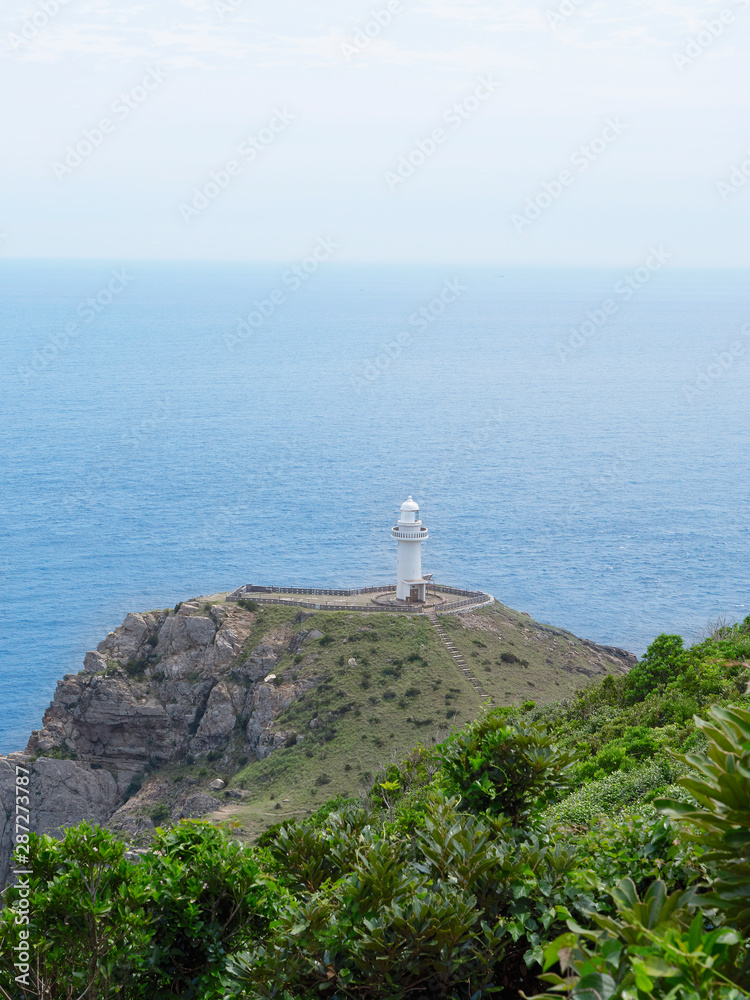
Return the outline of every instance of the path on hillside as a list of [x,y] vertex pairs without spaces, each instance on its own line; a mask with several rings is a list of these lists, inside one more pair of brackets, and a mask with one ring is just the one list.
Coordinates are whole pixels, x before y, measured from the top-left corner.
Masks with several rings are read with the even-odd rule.
[[463,673],[480,695],[483,701],[489,700],[492,704],[493,699],[485,690],[477,678],[467,664],[463,656],[452,642],[449,637],[444,625],[440,621],[438,616],[434,611],[430,611],[425,613],[434,626],[443,642]]

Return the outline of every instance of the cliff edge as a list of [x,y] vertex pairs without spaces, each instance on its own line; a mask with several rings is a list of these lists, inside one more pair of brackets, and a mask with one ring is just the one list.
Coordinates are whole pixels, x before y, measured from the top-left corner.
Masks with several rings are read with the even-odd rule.
[[[332,740],[350,739],[352,750],[346,761],[359,759],[363,776],[374,772],[387,755],[383,738],[371,731],[376,712],[380,729],[404,750],[420,741],[420,726],[434,723],[436,734],[469,720],[481,710],[481,698],[462,675],[432,625],[421,616],[267,609],[220,598],[195,598],[170,609],[131,615],[84,658],[83,672],[62,678],[39,730],[33,732],[25,750],[0,759],[0,881],[5,881],[11,852],[16,763],[34,769],[29,792],[33,831],[51,833],[86,820],[121,830],[130,842],[149,834],[158,823],[230,808],[232,800],[254,797],[250,783],[228,782],[254,762],[263,783],[267,757],[280,748],[298,782]],[[581,640],[497,604],[491,608],[445,617],[454,643],[463,651],[499,703],[519,702],[531,694],[546,701],[568,696],[593,677],[625,671],[637,661],[631,654]],[[306,801],[284,798],[281,811],[313,806],[314,787]],[[404,714],[417,697],[424,720]]]

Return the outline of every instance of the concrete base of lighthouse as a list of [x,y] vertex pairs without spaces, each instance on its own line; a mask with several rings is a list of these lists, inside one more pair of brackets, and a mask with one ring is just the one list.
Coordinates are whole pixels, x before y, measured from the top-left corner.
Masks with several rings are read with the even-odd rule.
[[445,598],[434,590],[434,584],[431,582],[425,586],[424,599],[409,599],[412,595],[405,599],[399,599],[396,592],[392,589],[388,591],[382,591],[371,598],[371,603],[387,608],[406,608],[414,606],[418,611],[433,608],[438,608],[447,603]]
[[407,603],[425,603],[427,596],[428,579],[417,579],[415,580],[400,580],[397,587],[397,600]]

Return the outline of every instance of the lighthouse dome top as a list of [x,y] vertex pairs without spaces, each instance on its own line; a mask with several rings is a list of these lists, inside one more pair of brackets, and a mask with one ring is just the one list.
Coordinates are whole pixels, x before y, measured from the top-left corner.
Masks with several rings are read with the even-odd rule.
[[420,509],[418,504],[414,501],[411,494],[406,501],[401,505],[401,511],[417,511]]

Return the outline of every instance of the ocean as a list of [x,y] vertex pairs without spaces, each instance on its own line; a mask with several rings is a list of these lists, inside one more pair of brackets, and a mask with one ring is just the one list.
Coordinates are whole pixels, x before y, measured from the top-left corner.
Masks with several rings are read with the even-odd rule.
[[40,720],[60,677],[81,668],[83,656],[128,614],[248,584],[349,587],[394,581],[396,557],[389,530],[407,493],[417,498],[430,533],[422,564],[441,583],[487,590],[505,604],[590,639],[641,653],[659,632],[679,633],[691,642],[710,619],[741,620],[750,613],[750,309],[747,272],[684,270],[647,249],[631,268],[612,270],[467,268],[345,265],[321,243],[316,256],[282,265],[7,260],[0,263],[1,323],[0,753],[22,748]]

